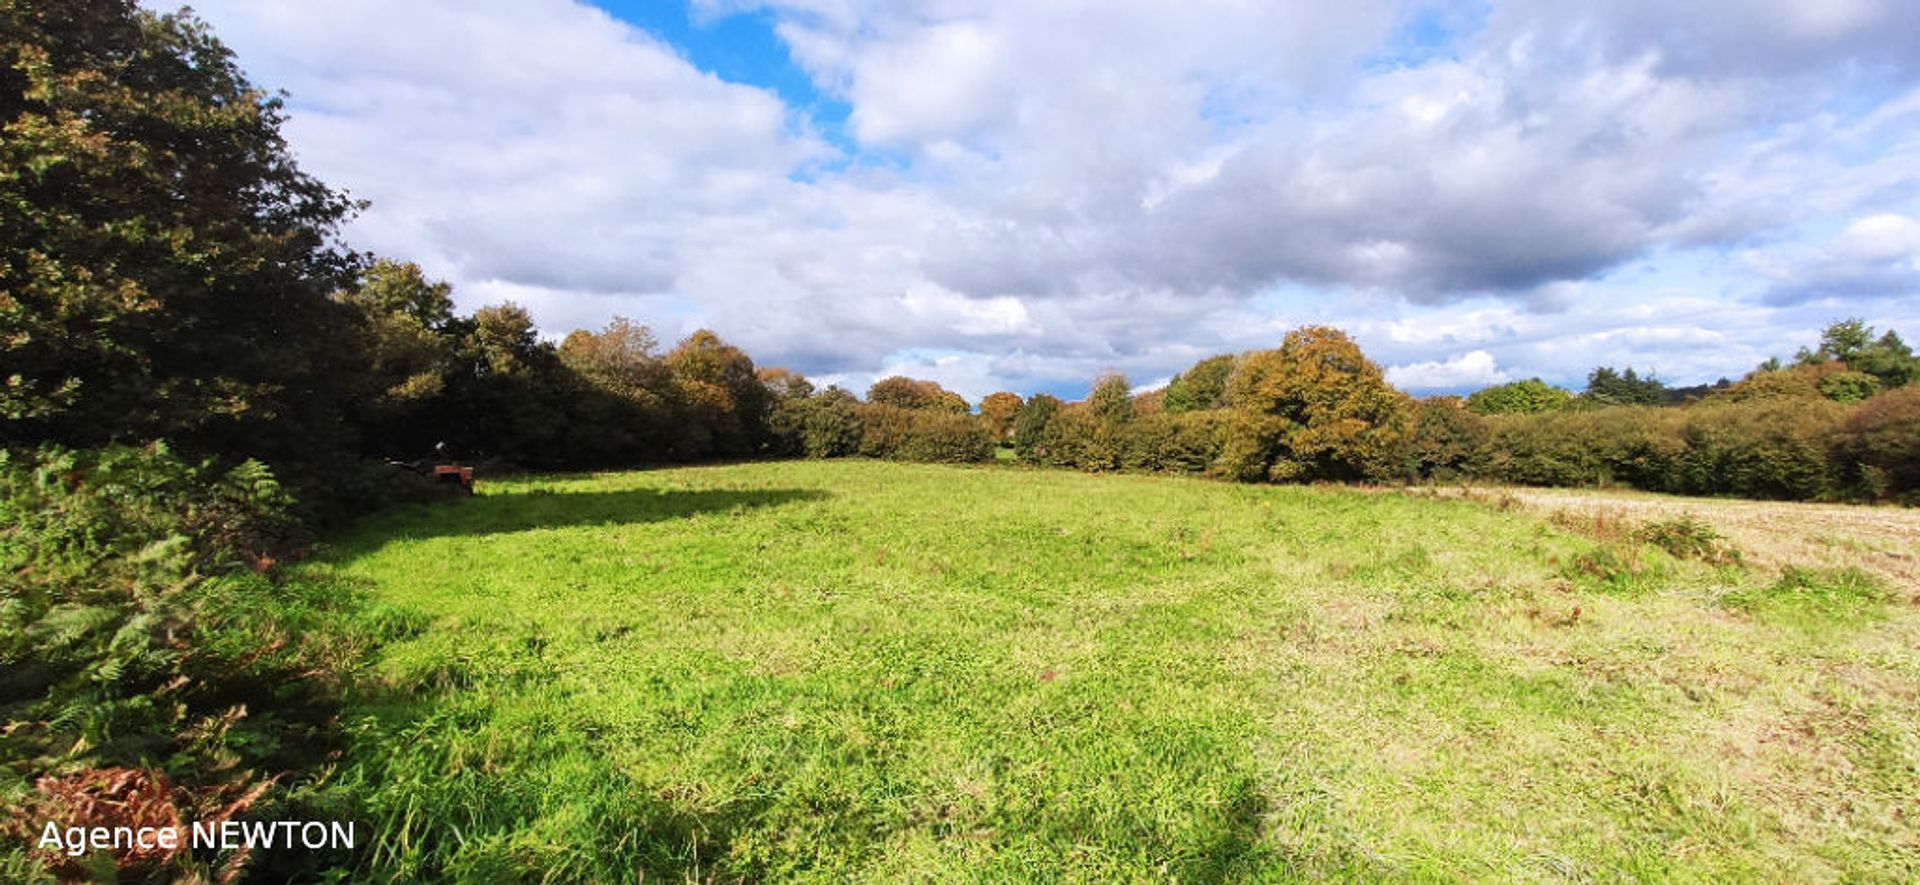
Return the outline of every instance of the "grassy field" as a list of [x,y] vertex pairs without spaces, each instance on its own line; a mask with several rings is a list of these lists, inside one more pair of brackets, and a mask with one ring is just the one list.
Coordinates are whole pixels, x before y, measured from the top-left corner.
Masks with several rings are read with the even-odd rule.
[[311,568],[337,571],[369,587],[368,625],[391,638],[376,666],[395,691],[359,704],[349,722],[356,748],[331,783],[379,816],[378,874],[611,880],[1278,881],[1356,878],[1570,881],[1751,879],[1911,881],[1920,877],[1920,619],[1911,591],[1867,574],[1710,565],[1486,503],[1329,489],[1242,486],[1193,480],[845,461],[748,465],[492,482],[470,501],[387,513],[331,545]]

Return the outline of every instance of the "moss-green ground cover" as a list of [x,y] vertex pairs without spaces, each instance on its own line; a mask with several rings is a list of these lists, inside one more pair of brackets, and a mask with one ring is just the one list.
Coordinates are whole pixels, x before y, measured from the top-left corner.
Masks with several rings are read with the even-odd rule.
[[1640,879],[1913,880],[1920,870],[1920,608],[1862,576],[1718,568],[1635,549],[1636,574],[1594,574],[1596,542],[1529,516],[1467,502],[1329,489],[844,461],[755,464],[487,483],[474,500],[394,512],[365,523],[311,565],[364,580],[373,600],[364,621],[390,637],[376,668],[397,691],[353,711],[354,752],[331,782],[374,812],[381,845],[365,874],[500,879],[1271,881],[1359,878],[1570,881]]

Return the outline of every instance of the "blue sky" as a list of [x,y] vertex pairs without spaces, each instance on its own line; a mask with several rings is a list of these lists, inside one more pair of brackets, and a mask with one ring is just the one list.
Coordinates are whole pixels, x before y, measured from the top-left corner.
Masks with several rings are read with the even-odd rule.
[[934,378],[974,398],[995,389],[1080,395],[1094,374],[1116,368],[1146,387],[1211,354],[1269,346],[1304,322],[1342,326],[1407,389],[1446,392],[1535,375],[1576,387],[1593,365],[1631,365],[1683,385],[1739,375],[1769,355],[1792,353],[1830,319],[1855,315],[1920,338],[1920,36],[1894,0],[1629,0],[1572,7],[1547,0],[1274,2],[1109,0],[623,0],[591,6],[569,0],[215,1],[195,4],[258,83],[292,93],[288,136],[307,169],[373,204],[347,231],[355,246],[413,261],[454,284],[462,305],[518,300],[555,336],[622,315],[650,324],[666,340],[708,325],[757,357],[858,389],[891,372]]

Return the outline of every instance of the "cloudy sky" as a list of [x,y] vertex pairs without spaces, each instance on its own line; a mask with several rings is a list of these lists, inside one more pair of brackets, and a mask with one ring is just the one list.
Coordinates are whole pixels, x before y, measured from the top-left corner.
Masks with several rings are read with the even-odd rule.
[[1344,327],[1409,390],[1458,390],[1535,375],[1577,387],[1594,364],[1633,365],[1679,385],[1715,380],[1811,341],[1827,320],[1855,315],[1920,339],[1920,29],[1906,0],[1677,0],[1426,2],[1413,0],[665,0],[203,0],[195,5],[258,83],[290,92],[289,137],[307,170],[373,204],[347,233],[354,247],[415,261],[454,284],[462,306],[517,300],[554,336],[625,314],[668,338],[710,326],[757,358],[860,389],[885,373],[935,378],[973,398],[998,388],[1080,395],[1093,374],[1112,367],[1149,386],[1208,354],[1271,346],[1298,324]]

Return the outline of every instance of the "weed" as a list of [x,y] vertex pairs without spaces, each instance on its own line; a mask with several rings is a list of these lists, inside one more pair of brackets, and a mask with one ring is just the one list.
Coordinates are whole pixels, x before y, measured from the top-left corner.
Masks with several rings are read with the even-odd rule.
[[1683,514],[1677,517],[1645,524],[1634,531],[1634,537],[1641,542],[1655,545],[1678,559],[1697,560],[1714,565],[1742,565],[1743,554],[1726,542],[1725,537],[1703,521],[1690,514]]
[[1725,605],[1751,614],[1765,621],[1814,629],[1836,625],[1852,625],[1879,615],[1894,594],[1876,577],[1858,569],[1819,569],[1787,567],[1773,584],[1761,588],[1738,590],[1721,597]]

